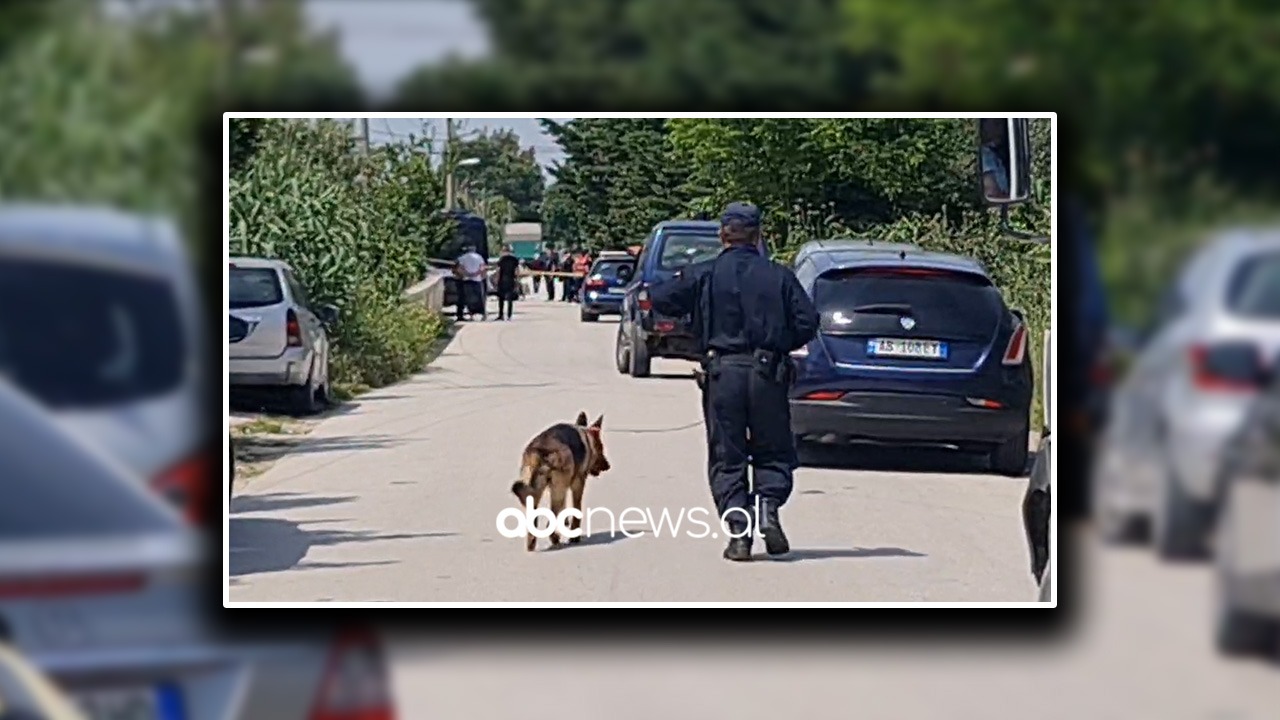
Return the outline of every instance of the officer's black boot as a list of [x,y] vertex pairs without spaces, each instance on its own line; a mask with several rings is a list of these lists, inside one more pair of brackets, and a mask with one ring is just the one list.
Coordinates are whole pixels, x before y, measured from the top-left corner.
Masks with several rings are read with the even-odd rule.
[[790,545],[781,525],[776,501],[759,498],[759,529],[765,543],[767,553],[772,556],[790,553]]
[[753,535],[745,522],[726,522],[730,538],[722,556],[728,560],[738,562],[750,561],[752,556]]

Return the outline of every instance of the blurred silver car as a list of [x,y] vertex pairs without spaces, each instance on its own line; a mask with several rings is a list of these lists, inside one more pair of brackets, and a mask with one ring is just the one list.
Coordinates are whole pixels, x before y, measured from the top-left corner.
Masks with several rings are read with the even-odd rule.
[[197,285],[179,233],[170,221],[105,208],[48,204],[0,203],[0,377],[5,377],[55,414],[61,422],[107,449],[129,470],[188,510],[193,520],[203,514],[217,463],[202,426],[203,350]]
[[290,266],[282,260],[234,257],[230,259],[228,298],[230,307],[229,348],[229,383],[233,387],[277,388],[284,391],[291,410],[302,413],[317,413],[328,403],[330,389],[329,367],[330,348],[325,326],[337,322],[337,307],[326,305],[313,308]]
[[1215,551],[1217,603],[1216,636],[1218,647],[1225,653],[1272,653],[1280,651],[1280,383],[1272,370],[1268,384],[1251,409],[1246,420],[1227,446],[1219,484],[1220,508],[1217,520]]
[[1257,373],[1280,351],[1280,231],[1237,230],[1216,237],[1194,255],[1163,300],[1157,329],[1137,356],[1129,374],[1114,393],[1111,415],[1093,475],[1097,522],[1104,537],[1113,541],[1130,539],[1137,520],[1149,521],[1153,543],[1162,558],[1202,555],[1215,500],[1214,486],[1224,444],[1242,421],[1257,391]]
[[394,714],[380,641],[366,633],[264,640],[221,636],[206,620],[205,577],[199,536],[167,503],[132,480],[112,458],[58,426],[27,396],[0,380],[0,456],[3,460],[4,502],[0,502],[0,632],[40,670],[48,675],[96,720],[209,720],[232,718],[283,720],[391,720]]

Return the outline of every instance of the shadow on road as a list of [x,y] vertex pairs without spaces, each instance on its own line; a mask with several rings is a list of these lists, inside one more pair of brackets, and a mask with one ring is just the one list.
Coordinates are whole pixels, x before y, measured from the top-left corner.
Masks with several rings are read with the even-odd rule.
[[236,460],[240,462],[268,462],[276,460],[286,455],[292,455],[389,448],[399,443],[402,439],[384,435],[317,437],[306,435],[265,435],[245,434],[236,437],[234,448]]
[[588,546],[607,545],[618,541],[635,538],[645,534],[639,531],[634,531],[629,534],[625,534],[622,532],[601,532],[593,533],[582,538],[577,545],[583,547]]
[[765,555],[757,555],[755,559],[765,559],[775,562],[792,562],[814,560],[871,558],[882,557],[927,557],[923,553],[892,547],[880,548],[845,548],[823,549],[794,549],[787,555],[775,558]]
[[799,446],[799,458],[803,467],[844,470],[964,474],[988,474],[990,470],[984,456],[944,448],[928,447],[889,447],[870,444],[830,445],[805,443]]
[[307,507],[315,507],[340,504],[355,500],[357,496],[332,496],[328,497],[316,496],[301,493],[281,492],[275,493],[232,497],[230,504],[230,510],[231,514],[271,511]]
[[[231,518],[229,524],[229,573],[231,577],[278,571],[299,567],[302,560],[313,546],[330,546],[358,542],[449,537],[457,535],[451,532],[380,534],[368,531],[316,530],[304,530],[300,523],[274,518]],[[317,568],[377,564],[390,564],[394,561],[384,561],[379,563],[306,563],[308,567]]]
[[659,373],[655,372],[650,374],[649,378],[658,379],[685,380],[693,380],[694,378],[692,371],[685,373],[673,373],[669,372]]

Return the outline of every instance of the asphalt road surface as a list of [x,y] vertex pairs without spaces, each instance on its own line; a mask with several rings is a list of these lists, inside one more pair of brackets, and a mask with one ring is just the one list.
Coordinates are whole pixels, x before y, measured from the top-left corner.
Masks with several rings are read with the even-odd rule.
[[679,643],[678,638],[611,644],[575,633],[550,648],[546,645],[409,642],[392,638],[395,691],[401,717],[548,720],[583,717],[644,720],[655,718],[733,718],[743,720],[790,718],[893,718],[899,720],[1134,720],[1275,720],[1280,714],[1280,666],[1264,659],[1227,660],[1216,654],[1211,645],[1211,572],[1207,564],[1165,565],[1142,549],[1104,550],[1080,532],[1083,604],[1076,630],[1063,641],[1004,646],[1000,642],[902,643],[858,641],[828,642],[821,646],[750,645],[750,629],[744,617],[743,642],[734,648],[717,648],[711,643]]
[[[686,519],[675,537],[669,521],[657,533],[644,517],[700,508],[711,519],[699,395],[686,362],[655,361],[653,378],[635,379],[617,373],[612,356],[617,325],[611,318],[581,324],[576,306],[533,299],[518,304],[515,321],[465,323],[444,353],[421,375],[365,396],[317,426],[303,446],[250,483],[230,504],[230,596],[233,601],[1022,601],[1035,599],[1019,506],[1027,481],[987,474],[982,463],[944,451],[887,452],[881,449],[807,451],[792,500],[782,511],[794,552],[785,562],[764,560],[736,565],[720,559],[725,538],[693,537],[704,530]],[[580,410],[605,415],[603,435],[613,470],[588,482],[585,506],[627,514],[629,536],[608,531],[608,517],[596,511],[590,537],[577,546],[526,553],[522,540],[502,537],[495,526],[499,511],[516,505],[509,486],[517,479],[520,452],[529,439],[553,422],[571,422]]]

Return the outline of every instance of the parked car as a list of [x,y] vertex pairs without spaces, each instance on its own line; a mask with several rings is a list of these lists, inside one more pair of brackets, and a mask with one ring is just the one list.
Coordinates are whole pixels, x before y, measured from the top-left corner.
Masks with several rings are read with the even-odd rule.
[[1263,390],[1251,407],[1244,421],[1225,446],[1215,494],[1217,502],[1215,557],[1216,573],[1216,642],[1221,651],[1231,654],[1280,652],[1280,378],[1272,365],[1257,380]]
[[594,322],[602,315],[621,315],[623,297],[626,292],[626,288],[634,273],[635,259],[626,252],[605,251],[600,253],[585,279],[581,294],[580,311],[580,320],[584,322]]
[[[652,361],[654,357],[698,360],[695,336],[689,325],[690,318],[669,318],[660,316],[652,310],[647,288],[652,284],[671,279],[680,271],[691,264],[714,259],[722,248],[719,238],[719,223],[711,221],[673,220],[662,222],[655,226],[646,240],[636,262],[636,268],[623,296],[620,321],[615,346],[615,358],[618,371],[636,377],[648,377]],[[759,251],[767,256],[768,248],[762,239]]]
[[245,388],[283,391],[290,408],[301,413],[318,413],[328,403],[330,391],[330,346],[326,329],[337,321],[338,309],[331,305],[313,307],[290,265],[278,259],[235,257],[230,259],[228,296],[230,305],[229,382],[233,392]]
[[171,497],[193,520],[202,519],[211,496],[217,452],[203,421],[205,379],[201,369],[206,339],[201,332],[198,289],[183,242],[172,222],[98,207],[0,203],[0,304],[7,309],[0,313],[0,373],[70,428],[106,448],[142,482]]
[[0,379],[0,457],[4,457],[5,502],[0,503],[0,619],[6,640],[73,698],[91,719],[304,718],[312,720],[359,717],[389,720],[394,716],[382,646],[377,638],[365,632],[257,639],[227,636],[208,621],[205,559],[199,532],[187,525],[170,505],[135,482],[126,468],[96,445],[63,428],[25,394]]
[[1240,425],[1257,393],[1254,376],[1280,349],[1280,232],[1235,231],[1217,237],[1194,255],[1164,296],[1154,330],[1115,391],[1094,474],[1095,517],[1102,536],[1112,542],[1132,540],[1140,523],[1149,525],[1155,550],[1164,558],[1196,557],[1206,551],[1209,520],[1215,512],[1214,486],[1225,442]]
[[800,439],[946,445],[988,455],[993,469],[1006,475],[1023,475],[1027,465],[1033,384],[1032,366],[1028,359],[1028,328],[1019,312],[1010,309],[981,264],[970,258],[900,246],[853,242],[826,247],[818,241],[802,247],[794,261],[796,276],[821,315],[818,335],[807,346],[794,353],[798,370],[791,392],[793,430]]

